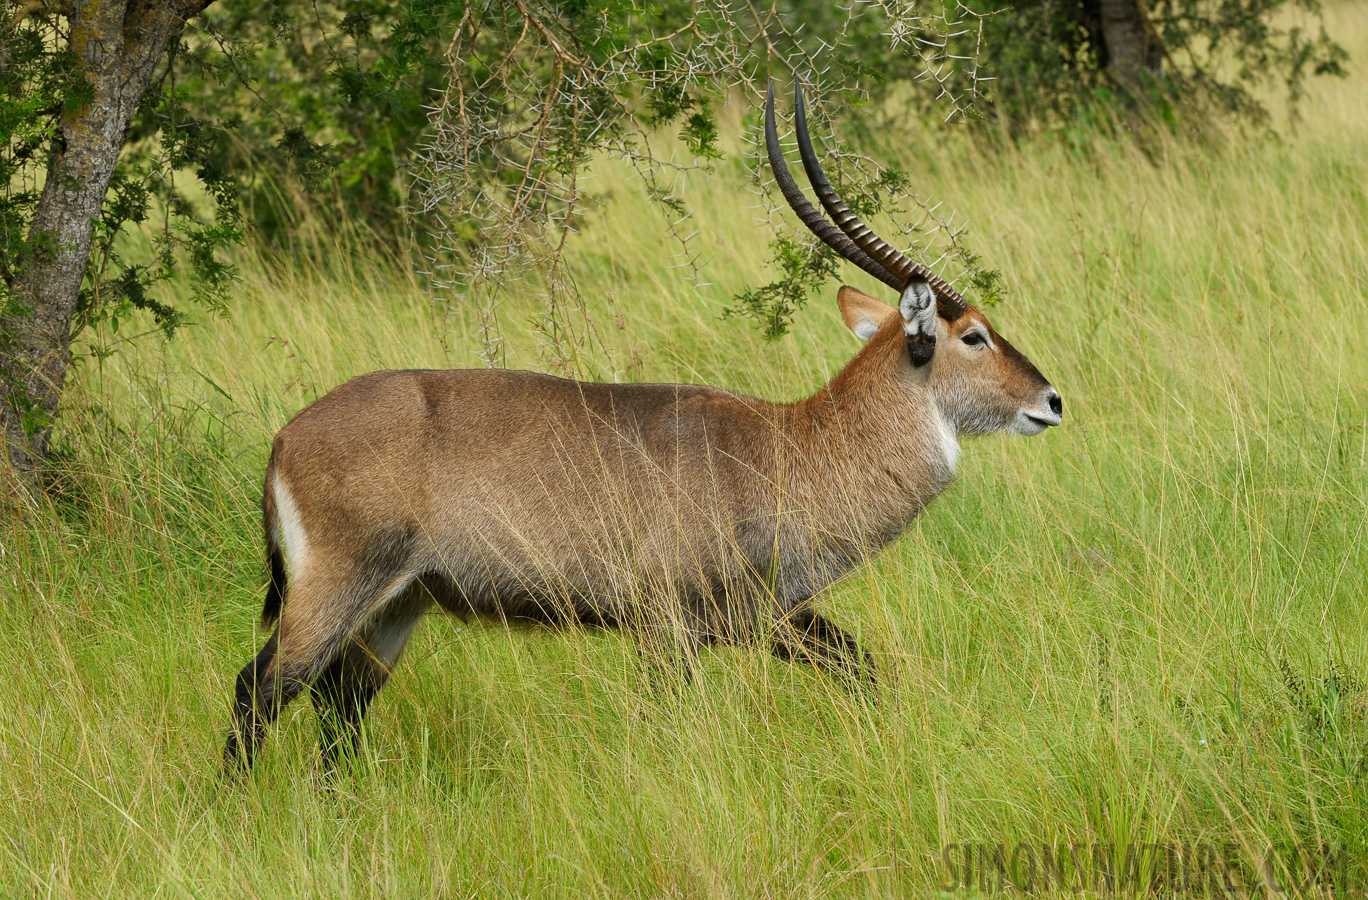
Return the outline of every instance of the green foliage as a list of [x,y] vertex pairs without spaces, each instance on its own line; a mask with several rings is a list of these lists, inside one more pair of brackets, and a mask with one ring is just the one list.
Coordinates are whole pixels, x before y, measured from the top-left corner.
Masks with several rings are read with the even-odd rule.
[[[1280,87],[1293,105],[1302,98],[1308,76],[1346,76],[1347,51],[1330,37],[1321,18],[1321,0],[1225,0],[1219,4],[1206,0],[1160,0],[1152,15],[1158,38],[1167,49],[1177,80],[1189,82],[1227,111],[1263,120],[1268,113],[1250,89],[1263,86]],[[1310,20],[1311,27],[1282,24],[1291,16]]]
[[242,200],[256,235],[269,244],[287,244],[296,228],[315,219],[330,231],[339,212],[374,232],[381,247],[408,230],[405,209],[407,182],[401,168],[412,163],[428,138],[427,111],[444,86],[447,67],[443,54],[464,5],[458,0],[419,0],[415,2],[270,0],[264,6],[253,0],[220,0],[188,28],[180,63],[190,111],[215,123],[230,137],[225,160],[242,185]]
[[[441,82],[440,44],[451,37],[443,19],[461,4],[358,2],[331,6],[285,0],[267,5],[229,0],[190,24],[140,103],[95,231],[91,258],[78,301],[72,334],[103,324],[90,352],[102,357],[123,341],[119,327],[134,314],[145,315],[169,337],[189,315],[166,291],[183,267],[195,276],[185,283],[192,303],[212,311],[219,311],[236,275],[221,253],[244,237],[243,209],[258,236],[282,243],[316,195],[335,194],[347,212],[390,237],[404,226],[399,162],[413,156],[424,133],[425,108]],[[66,20],[51,7],[24,5],[0,42],[0,175],[8,186],[0,200],[0,274],[7,282],[42,238],[28,232],[61,115],[78,111],[92,96],[66,46]]]
[[742,291],[724,313],[729,316],[744,315],[762,325],[764,337],[772,340],[781,337],[788,332],[793,316],[806,304],[808,297],[836,277],[840,259],[826,244],[802,242],[781,238],[774,242],[772,262],[783,275],[777,280]]
[[[230,172],[223,129],[186,111],[187,86],[175,81],[174,49],[158,80],[143,96],[131,126],[128,147],[118,164],[95,229],[90,261],[79,295],[71,334],[76,335],[89,326],[107,322],[113,334],[135,310],[150,316],[158,329],[169,336],[187,319],[185,310],[156,295],[189,267],[192,299],[207,309],[220,309],[235,272],[219,255],[242,238],[236,178]],[[24,7],[0,41],[0,176],[8,187],[0,199],[0,269],[7,303],[14,303],[8,289],[17,271],[41,245],[42,237],[29,229],[49,160],[58,151],[59,121],[64,116],[78,116],[94,95],[66,44],[66,21],[48,6]],[[91,352],[105,356],[109,350],[96,346]],[[136,239],[150,234],[150,244]]]
[[[597,153],[618,154],[640,166],[645,192],[674,223],[684,267],[696,267],[677,166],[654,155],[650,134],[661,130],[677,137],[694,161],[706,165],[725,156],[716,109],[735,86],[774,74],[811,81],[815,123],[827,122],[826,102],[854,107],[900,83],[921,82],[914,102],[940,117],[1003,116],[1017,129],[1036,117],[1077,123],[1121,101],[1109,79],[1097,0],[1031,0],[963,7],[953,15],[915,14],[883,4],[834,5],[792,0],[765,7],[670,0],[643,8],[626,0],[572,0],[468,7],[460,0],[266,0],[220,0],[189,25],[140,107],[97,236],[74,327],[107,323],[113,331],[135,311],[170,335],[187,317],[161,290],[181,265],[195,273],[193,301],[217,310],[234,276],[220,252],[243,237],[242,209],[258,237],[282,246],[303,222],[331,231],[339,215],[361,224],[390,248],[416,224],[429,248],[436,290],[495,307],[509,270],[529,278],[554,312],[580,304],[558,261],[563,232],[582,221],[579,179]],[[1238,115],[1263,116],[1251,88],[1275,80],[1295,101],[1310,76],[1343,73],[1344,52],[1324,31],[1278,24],[1287,9],[1316,16],[1318,0],[1161,0],[1148,12],[1168,55],[1164,78],[1148,86],[1161,113],[1196,95]],[[38,238],[27,232],[58,117],[87,103],[91,92],[65,48],[64,20],[50,7],[25,4],[0,43],[0,244],[0,274],[8,280]],[[779,280],[738,294],[736,307],[775,337],[832,270],[822,253],[786,237],[775,243]],[[909,196],[896,171],[853,157],[834,144],[833,175],[844,182],[852,208],[865,218],[897,209]],[[949,232],[933,257],[949,251],[983,304],[1000,298],[1000,280]],[[991,105],[976,108],[986,71],[997,79]],[[916,240],[941,227],[935,218],[903,230]],[[126,239],[141,228],[154,235],[148,244]]]
[[[416,175],[415,197],[436,224],[428,253],[436,296],[449,304],[473,304],[484,310],[487,361],[501,360],[497,310],[513,296],[538,295],[547,309],[548,354],[569,373],[580,372],[576,333],[592,343],[596,332],[574,280],[567,275],[561,250],[597,200],[581,183],[596,159],[619,158],[637,170],[642,191],[671,225],[667,264],[694,281],[703,281],[686,190],[692,172],[710,176],[726,151],[716,112],[724,100],[752,108],[770,76],[786,88],[799,78],[808,86],[814,121],[825,129],[834,113],[881,95],[889,80],[933,72],[944,63],[945,41],[959,20],[945,11],[862,2],[841,6],[780,2],[758,5],[730,0],[659,3],[644,8],[619,0],[591,0],[573,3],[523,3],[514,11],[497,4],[473,9],[462,19],[448,52],[450,82],[432,111],[433,143]],[[806,235],[792,238],[790,217],[777,225],[785,235],[775,243],[779,279],[740,294],[732,312],[757,320],[770,338],[780,336],[810,293],[835,275],[835,261]],[[896,183],[896,174],[852,153],[838,152],[830,161],[831,175],[843,184],[856,186],[855,206],[894,211],[908,196]],[[954,110],[969,102],[973,92],[945,92],[932,83],[926,102]],[[738,152],[763,184],[770,180],[759,156]],[[927,219],[928,234],[941,223]]]
[[[583,220],[580,180],[595,157],[615,154],[637,165],[645,192],[674,224],[686,268],[696,268],[685,223],[691,214],[680,186],[683,172],[725,156],[716,109],[737,87],[771,73],[808,79],[816,104],[857,102],[893,80],[932,70],[955,23],[945,17],[859,3],[845,9],[773,1],[761,16],[746,3],[668,1],[643,8],[628,0],[498,3],[469,8],[460,0],[266,0],[220,0],[188,25],[140,107],[95,240],[74,329],[107,324],[112,335],[132,313],[145,314],[169,336],[187,315],[158,292],[181,264],[195,273],[194,300],[216,310],[234,274],[215,254],[244,236],[240,208],[258,238],[281,247],[305,223],[314,235],[335,232],[339,218],[374,235],[377,248],[408,248],[402,237],[416,230],[430,253],[436,293],[479,303],[523,279],[547,297],[550,333],[564,332],[563,311],[583,307],[559,260],[565,234]],[[7,69],[10,183],[34,183],[53,136],[53,117],[86,95],[61,54],[63,19],[42,10],[26,18],[7,44],[16,63]],[[776,336],[818,280],[817,269],[761,294],[781,304],[763,314]],[[842,155],[833,164],[871,192],[850,198],[858,208],[881,209],[875,193],[893,188],[892,173]],[[19,190],[2,211],[12,261],[24,252],[24,231],[36,194]],[[690,159],[682,164],[652,147],[662,134],[681,143]],[[941,91],[937,103],[955,109],[966,97]],[[150,243],[126,239],[139,228],[151,235]],[[573,355],[554,337],[556,355]]]
[[1324,28],[1320,0],[1142,0],[1141,8],[1149,23],[1149,39],[1162,49],[1162,75],[1146,79],[1138,92],[1117,83],[1108,70],[1111,55],[1104,38],[1100,0],[975,0],[969,5],[985,15],[982,35],[959,35],[955,44],[962,50],[984,47],[984,65],[994,80],[980,111],[1018,131],[1035,124],[1054,125],[1095,119],[1094,109],[1113,113],[1133,106],[1137,100],[1168,119],[1194,108],[1260,124],[1269,121],[1269,111],[1258,92],[1278,89],[1293,107],[1303,95],[1308,77],[1345,75],[1346,52]]

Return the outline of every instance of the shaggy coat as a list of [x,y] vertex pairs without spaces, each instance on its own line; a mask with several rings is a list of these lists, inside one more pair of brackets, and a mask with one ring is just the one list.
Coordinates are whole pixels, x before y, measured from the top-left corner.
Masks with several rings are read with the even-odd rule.
[[224,753],[229,765],[251,757],[268,723],[299,691],[311,686],[324,723],[324,751],[328,759],[355,734],[366,704],[384,682],[418,618],[435,603],[456,616],[622,626],[645,638],[645,645],[686,667],[700,644],[766,639],[777,653],[853,675],[872,676],[872,665],[852,639],[814,610],[812,597],[893,538],[954,478],[960,434],[1005,430],[1033,433],[1058,422],[1058,394],[973,308],[954,322],[937,321],[937,351],[929,365],[913,365],[902,314],[847,287],[839,295],[846,323],[868,343],[834,380],[807,400],[774,404],[706,386],[583,383],[527,372],[493,370],[376,372],[353,379],[303,410],[276,435],[265,481],[263,506],[271,582],[262,619],[276,631],[238,678],[234,729]]

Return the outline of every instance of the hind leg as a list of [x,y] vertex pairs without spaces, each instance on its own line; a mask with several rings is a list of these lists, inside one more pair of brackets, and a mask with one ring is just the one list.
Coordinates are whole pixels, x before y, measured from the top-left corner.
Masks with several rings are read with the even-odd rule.
[[302,686],[293,680],[284,680],[278,677],[276,661],[280,632],[278,627],[254,659],[241,670],[236,680],[232,726],[225,745],[223,757],[225,771],[250,767],[255,752],[265,735],[266,728],[282,708],[296,696]]
[[875,680],[875,669],[871,659],[848,633],[811,608],[801,607],[781,617],[775,624],[771,639],[772,652],[779,658],[807,662],[825,671],[842,675],[857,683],[861,681],[873,684]]
[[695,635],[687,633],[673,634],[656,631],[639,635],[637,639],[638,656],[645,668],[648,682],[653,692],[662,693],[671,693],[682,687],[687,687],[693,683],[699,660],[700,642]]
[[656,608],[634,610],[635,620],[630,620],[635,637],[639,657],[645,667],[648,679],[653,691],[671,691],[692,684],[698,664],[702,633],[698,622],[687,614],[681,606],[665,600]]
[[378,575],[338,571],[327,577],[305,575],[296,581],[277,629],[258,656],[242,670],[237,679],[232,729],[224,746],[225,770],[249,767],[270,725],[285,707],[317,679],[369,615],[378,593],[381,600],[391,598],[408,584],[410,577],[391,578],[392,583],[377,591]]
[[411,587],[385,610],[373,624],[354,637],[323,671],[313,685],[313,701],[320,720],[320,753],[325,770],[332,770],[344,756],[355,753],[359,745],[361,721],[371,700],[387,680],[417,622],[431,605],[431,598],[419,587]]

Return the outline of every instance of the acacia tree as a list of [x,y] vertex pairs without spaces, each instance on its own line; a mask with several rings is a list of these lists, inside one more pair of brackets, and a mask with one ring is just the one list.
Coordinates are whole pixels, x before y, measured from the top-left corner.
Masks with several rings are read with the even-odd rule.
[[[22,476],[31,474],[45,456],[70,358],[70,344],[99,219],[140,103],[188,20],[202,12],[211,0],[25,0],[10,12],[0,52],[4,120],[6,195],[2,209],[4,245],[0,258],[6,290],[0,318],[0,377],[4,378],[0,412],[7,463]],[[46,155],[41,192],[15,185],[36,155]],[[137,296],[137,271],[125,288]]]
[[[593,158],[614,157],[630,166],[640,187],[657,204],[675,241],[674,258],[663,263],[697,276],[701,260],[690,239],[695,232],[681,187],[689,170],[720,157],[715,107],[734,98],[755,111],[771,76],[788,91],[796,78],[805,84],[842,195],[866,218],[885,211],[915,257],[933,261],[948,278],[977,289],[982,302],[996,300],[997,273],[983,270],[964,243],[962,226],[913,194],[905,175],[857,154],[831,137],[831,114],[877,96],[891,82],[918,82],[924,103],[953,118],[971,106],[978,90],[977,51],[949,54],[951,36],[979,33],[983,19],[962,5],[924,7],[910,3],[855,0],[842,4],[743,0],[668,0],[651,6],[649,15],[626,0],[591,0],[535,5],[509,0],[517,15],[498,5],[466,8],[445,51],[448,82],[432,113],[433,138],[417,174],[414,206],[433,221],[429,260],[434,295],[479,310],[485,358],[492,365],[502,359],[497,314],[504,297],[537,295],[544,311],[538,324],[547,362],[572,375],[584,373],[582,348],[594,341],[594,329],[561,251],[591,201],[580,188],[580,177]],[[773,247],[779,278],[738,295],[729,312],[754,319],[768,337],[780,337],[810,292],[835,275],[839,260],[823,244],[792,229],[791,215],[770,216],[779,236]],[[693,162],[680,165],[658,149],[662,135],[691,149]],[[762,152],[748,159],[758,187],[771,183]],[[759,148],[759,116],[751,116],[749,138]]]

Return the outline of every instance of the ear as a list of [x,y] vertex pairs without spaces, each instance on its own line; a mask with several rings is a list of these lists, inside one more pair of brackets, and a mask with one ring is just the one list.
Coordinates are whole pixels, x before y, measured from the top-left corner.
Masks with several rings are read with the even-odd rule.
[[838,291],[838,302],[844,321],[853,333],[862,340],[869,340],[887,323],[901,318],[898,310],[852,287],[844,286]]

